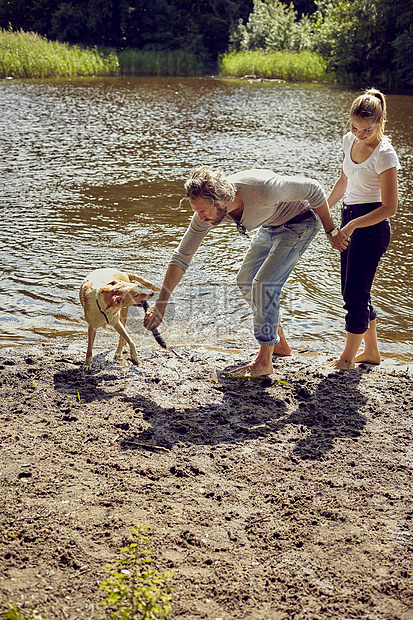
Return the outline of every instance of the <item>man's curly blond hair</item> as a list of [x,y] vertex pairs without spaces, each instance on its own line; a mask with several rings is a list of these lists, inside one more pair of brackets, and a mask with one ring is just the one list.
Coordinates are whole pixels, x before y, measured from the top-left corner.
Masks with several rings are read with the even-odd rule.
[[206,165],[202,165],[194,169],[191,177],[186,181],[184,185],[186,192],[186,196],[180,200],[180,205],[187,200],[193,201],[200,196],[215,205],[222,206],[229,202],[234,200],[236,191],[234,186],[228,181],[225,174],[221,168],[214,169]]

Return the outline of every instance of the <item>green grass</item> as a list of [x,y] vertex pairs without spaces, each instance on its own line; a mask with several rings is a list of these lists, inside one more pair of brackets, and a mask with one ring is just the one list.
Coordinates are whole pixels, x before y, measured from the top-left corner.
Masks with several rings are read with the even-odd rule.
[[180,50],[168,52],[151,52],[136,50],[126,50],[118,53],[112,49],[88,49],[68,44],[50,41],[36,33],[20,31],[13,32],[0,29],[0,78],[12,77],[17,78],[48,78],[86,76],[125,75],[178,75],[182,76],[199,75],[203,73],[203,63],[193,54]]
[[[19,31],[15,32],[0,29],[0,78],[12,77],[17,78],[41,78],[116,75],[192,76],[204,74],[204,64],[196,55],[182,50],[158,52],[130,49],[118,52],[112,49],[87,49],[77,46],[51,41],[35,33]],[[326,72],[326,63],[319,55],[308,51],[298,52],[282,51],[267,53],[259,51],[234,52],[221,56],[219,64],[219,73],[223,76],[242,77],[246,75],[252,75],[258,78],[281,79],[288,81],[331,81]]]
[[194,54],[180,50],[165,52],[156,52],[132,49],[128,49],[119,53],[118,57],[119,61],[120,69],[122,75],[155,75],[178,76],[185,76],[202,75],[204,68],[203,62],[197,58]]
[[242,52],[231,52],[220,57],[219,70],[221,76],[243,77],[248,75],[260,78],[302,82],[309,81],[330,81],[329,77],[326,72],[326,64],[322,57],[312,52],[306,51],[301,52],[279,51],[266,53],[262,50]]
[[84,49],[76,46],[50,41],[36,33],[19,31],[15,32],[0,29],[0,77],[33,78],[67,77],[82,76],[105,75],[118,74],[119,64],[117,57],[113,54],[103,54],[94,49]]
[[[109,49],[88,49],[77,46],[51,41],[35,33],[19,31],[15,32],[0,29],[0,78],[12,77],[17,78],[43,78],[110,75],[144,75],[185,76],[202,75],[204,71],[204,64],[196,55],[182,50],[158,52],[130,49],[119,52]],[[219,64],[219,73],[223,76],[242,77],[246,75],[252,75],[258,78],[281,79],[288,81],[330,81],[326,73],[326,64],[320,56],[309,51],[297,52],[282,51],[267,53],[259,51],[234,52],[221,56]]]
[[38,615],[38,613],[35,609],[27,615],[28,614],[22,611],[13,603],[9,603],[2,601],[0,604],[0,616],[5,620],[46,620],[45,615]]

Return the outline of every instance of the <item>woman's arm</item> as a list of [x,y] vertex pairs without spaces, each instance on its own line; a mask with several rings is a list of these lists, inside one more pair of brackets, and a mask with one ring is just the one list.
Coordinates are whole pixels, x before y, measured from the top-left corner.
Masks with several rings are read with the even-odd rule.
[[367,214],[353,219],[341,229],[349,236],[353,233],[355,229],[374,225],[396,214],[398,202],[397,168],[393,167],[380,174],[380,178],[382,199],[382,206]]
[[[328,198],[328,203],[331,208],[344,197],[348,182],[348,178],[342,168],[341,173],[339,178],[333,188]],[[344,154],[343,157],[344,159]]]

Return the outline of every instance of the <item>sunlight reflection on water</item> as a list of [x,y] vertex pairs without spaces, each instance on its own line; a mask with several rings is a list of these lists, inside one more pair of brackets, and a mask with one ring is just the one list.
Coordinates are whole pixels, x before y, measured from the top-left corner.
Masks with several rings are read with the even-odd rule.
[[[0,180],[2,224],[0,267],[3,273],[0,287],[1,347],[57,340],[64,342],[87,332],[78,298],[78,288],[86,273],[99,266],[114,266],[137,272],[160,285],[169,257],[189,223],[190,211],[177,208],[185,178],[199,162],[222,166],[227,172],[254,167],[271,168],[283,174],[300,174],[317,178],[329,190],[340,172],[341,138],[346,129],[346,114],[355,93],[321,85],[263,83],[207,78],[108,78],[87,80],[9,81],[0,82],[0,117],[2,174]],[[175,293],[162,329],[174,346],[191,343],[217,347],[255,347],[249,312],[235,285],[235,274],[249,244],[229,225],[212,231],[198,252],[189,271]],[[400,174],[400,209],[392,222],[393,236],[391,246],[381,263],[372,292],[379,312],[380,338],[384,354],[410,362],[412,339],[412,235],[411,226],[413,159],[411,149],[413,129],[411,97],[390,94],[388,98],[390,120],[388,128],[402,163]],[[295,269],[286,287],[282,303],[283,319],[289,339],[296,348],[337,351],[344,339],[338,256],[320,233]],[[152,341],[142,326],[142,310],[131,313],[131,324],[147,345]],[[338,222],[338,206],[333,211]]]

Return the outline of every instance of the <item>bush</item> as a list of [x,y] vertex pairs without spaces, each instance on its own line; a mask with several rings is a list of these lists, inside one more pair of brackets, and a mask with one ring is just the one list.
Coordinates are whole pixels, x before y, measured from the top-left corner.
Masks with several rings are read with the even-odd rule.
[[297,14],[291,2],[288,6],[279,0],[254,0],[254,8],[245,26],[241,19],[231,37],[230,44],[231,50],[248,51],[260,49],[266,51],[288,50],[292,51],[307,50],[311,48],[311,42],[312,28],[310,19],[305,15],[297,22]]
[[312,52],[307,51],[301,52],[294,52],[282,51],[266,53],[263,51],[258,51],[238,52],[232,52],[223,56],[220,60],[219,70],[222,75],[241,77],[248,75],[260,78],[275,79],[282,79],[288,81],[325,81],[329,79],[326,70],[326,64],[322,57]]
[[397,78],[403,83],[410,87],[413,87],[413,25],[411,25],[409,29],[397,36],[397,37],[392,44],[395,50],[395,61]]
[[389,5],[388,0],[359,0],[355,1],[343,0],[315,0],[319,10],[314,15],[314,28],[313,49],[326,58],[329,70],[335,72],[340,82],[355,85],[362,85],[374,83],[379,87],[395,87],[413,84],[413,14],[405,0],[395,0],[396,5]]

